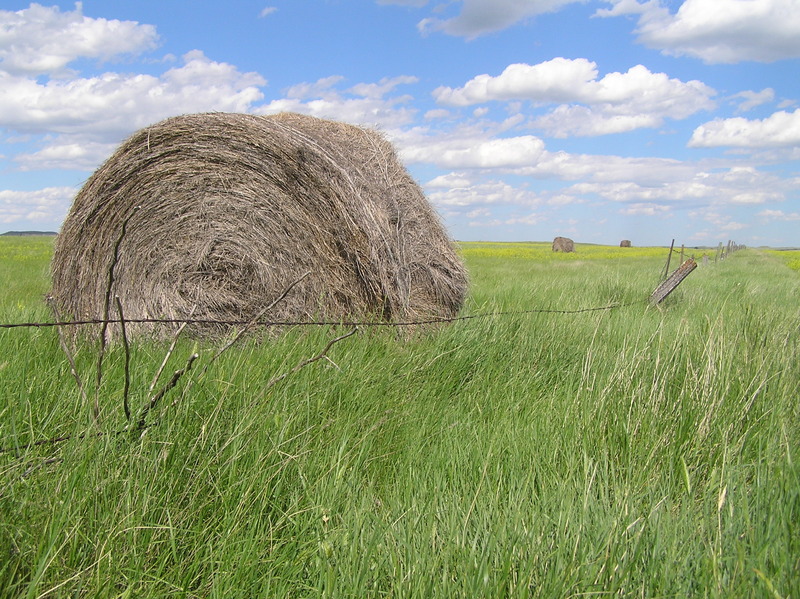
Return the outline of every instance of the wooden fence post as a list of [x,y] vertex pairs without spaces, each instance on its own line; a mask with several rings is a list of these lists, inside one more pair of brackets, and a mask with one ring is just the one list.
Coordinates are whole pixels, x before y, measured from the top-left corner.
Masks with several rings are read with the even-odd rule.
[[662,283],[654,290],[650,297],[651,304],[658,304],[662,301],[698,266],[694,259],[689,258]]
[[661,277],[662,281],[666,279],[669,272],[669,268],[675,240],[673,239],[671,243],[665,267]]

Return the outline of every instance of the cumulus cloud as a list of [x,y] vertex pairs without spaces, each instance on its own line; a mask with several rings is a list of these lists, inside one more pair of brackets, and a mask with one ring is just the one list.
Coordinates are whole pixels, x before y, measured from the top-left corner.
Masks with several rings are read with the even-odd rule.
[[491,219],[487,217],[491,214],[484,215],[480,214],[476,216],[470,216],[471,212],[467,216],[471,218],[483,217],[478,220],[470,220],[467,226],[474,227],[483,227],[492,228],[514,226],[520,225],[529,226],[537,225],[548,220],[545,216],[538,213],[532,213],[524,215],[505,218],[497,218]]
[[48,141],[45,147],[35,152],[18,154],[13,159],[20,171],[47,170],[53,170],[58,169],[91,171],[114,151],[116,144],[97,142],[80,135],[64,135]]
[[404,146],[400,153],[404,160],[411,163],[431,163],[444,168],[464,169],[469,168],[487,169],[491,168],[508,169],[535,165],[544,153],[544,143],[540,139],[533,136],[519,136],[510,138],[478,139],[467,137],[459,139],[435,139],[424,141],[419,141],[413,145]]
[[638,15],[637,35],[640,42],[669,55],[696,57],[710,64],[749,61],[769,62],[800,56],[800,13],[796,0],[684,0],[674,15],[658,0],[607,0],[613,8],[597,10],[597,16]]
[[518,187],[501,180],[474,181],[466,185],[461,184],[448,188],[436,187],[426,195],[435,206],[448,207],[472,207],[476,206],[499,205],[533,206],[541,203],[541,199],[538,194],[523,187]]
[[556,179],[566,181],[587,181],[604,184],[627,184],[633,182],[646,188],[685,180],[692,177],[697,171],[697,167],[691,164],[672,159],[641,157],[624,157],[612,155],[582,154],[567,153],[562,151],[554,152],[545,151],[537,165],[515,169],[514,174],[544,179]]
[[[749,225],[734,221],[731,215],[720,212],[716,207],[709,207],[690,213],[690,217],[701,219],[711,224],[716,229],[716,233],[725,233],[738,231],[747,227]],[[705,237],[709,234],[705,231],[697,234],[696,237]],[[713,238],[713,234],[710,236]]]
[[737,108],[737,112],[745,112],[763,104],[773,101],[775,96],[773,88],[766,88],[758,92],[748,90],[734,94],[731,98],[735,100],[741,98],[742,100]]
[[644,181],[638,178],[636,172],[631,172],[628,180],[604,181],[597,180],[578,183],[568,188],[565,192],[577,195],[596,195],[609,201],[636,205],[712,204],[719,205],[742,204],[759,204],[784,201],[792,191],[793,182],[782,179],[772,174],[758,170],[752,167],[734,167],[711,172],[696,168],[692,176],[680,180]]
[[474,184],[473,179],[467,174],[463,172],[451,172],[444,175],[440,175],[429,181],[425,185],[426,188],[465,188]]
[[424,117],[427,120],[446,119],[450,117],[451,115],[450,111],[443,109],[433,109],[425,112]]
[[[76,139],[69,140],[65,135],[80,136],[80,143],[116,143],[123,136],[143,126],[175,114],[216,110],[246,112],[264,96],[259,88],[266,82],[258,73],[242,73],[231,65],[210,60],[201,52],[196,50],[184,55],[182,65],[168,70],[160,76],[107,73],[93,77],[66,80],[52,79],[45,82],[0,72],[0,127],[22,133],[61,133],[53,148],[20,158],[27,168],[33,168],[38,156],[44,164],[55,158],[63,158],[78,151]],[[91,144],[81,155],[74,155],[79,159],[93,152]],[[79,160],[76,165],[87,166]]]
[[417,110],[408,107],[412,98],[406,94],[395,95],[396,88],[400,86],[415,83],[418,78],[410,76],[402,76],[381,79],[378,83],[360,83],[343,90],[336,86],[344,80],[342,76],[330,76],[311,83],[303,83],[292,86],[285,92],[284,97],[253,108],[252,112],[256,114],[272,114],[284,111],[289,111],[385,129],[400,127],[412,121]]
[[82,4],[77,2],[73,11],[61,12],[59,8],[31,4],[29,8],[17,11],[0,10],[0,71],[16,75],[60,74],[69,63],[79,58],[109,59],[121,54],[136,54],[156,48],[158,40],[155,27],[132,21],[124,21],[85,17],[82,12]]
[[[504,29],[522,20],[543,14],[557,11],[565,6],[582,0],[538,0],[534,1],[506,0],[461,0],[461,12],[453,17],[444,19],[437,17],[426,18],[418,23],[418,30],[424,34],[436,31],[441,31],[447,34],[472,39],[482,35]],[[395,0],[391,3],[418,5],[419,3],[412,0]]]
[[47,228],[52,227],[54,223],[61,222],[65,217],[71,202],[77,192],[76,188],[68,187],[48,187],[43,189],[34,191],[0,190],[0,223],[8,225],[19,222],[34,223],[44,223]]
[[777,220],[782,221],[800,221],[800,212],[787,213],[781,210],[768,209],[759,212],[756,216],[768,221],[773,221]]
[[551,60],[533,65],[523,63],[508,65],[501,74],[495,77],[487,74],[478,75],[459,88],[441,87],[434,89],[433,96],[438,103],[453,106],[465,106],[497,100],[529,100],[539,102],[566,102],[594,95],[590,88],[598,75],[596,63],[583,58],[571,59],[558,57]]
[[633,203],[624,208],[619,211],[620,214],[628,216],[640,216],[663,217],[670,215],[672,209],[670,206],[653,203]]
[[533,126],[542,129],[553,137],[590,136],[624,132],[646,127],[660,127],[665,118],[683,119],[699,111],[713,108],[715,91],[698,80],[685,82],[668,76],[664,73],[653,73],[642,65],[634,66],[624,73],[612,72],[600,78],[596,63],[583,59],[556,58],[536,65],[522,64],[511,64],[499,76],[479,75],[460,88],[440,87],[432,92],[436,101],[444,105],[465,106],[493,101],[529,100],[534,103],[559,103],[557,108],[531,122]]
[[764,119],[748,119],[741,117],[725,119],[716,119],[700,126],[695,129],[688,143],[688,147],[739,147],[754,148],[795,146],[800,144],[800,108],[793,112],[779,111]]

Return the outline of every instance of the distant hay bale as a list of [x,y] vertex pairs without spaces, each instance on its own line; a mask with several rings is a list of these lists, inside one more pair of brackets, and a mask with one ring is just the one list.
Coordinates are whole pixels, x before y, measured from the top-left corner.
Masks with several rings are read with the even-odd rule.
[[572,239],[564,237],[559,236],[554,239],[552,246],[552,252],[563,252],[567,253],[574,252],[574,243]]
[[[251,319],[304,273],[310,272],[267,317],[275,322],[368,317],[396,321],[455,316],[464,302],[468,284],[466,271],[435,211],[398,159],[392,145],[373,130],[291,113],[269,116],[211,113],[174,117],[136,132],[94,173],[79,192],[58,236],[52,263],[51,303],[65,316],[77,319],[102,318],[114,248],[127,219],[126,232],[119,246],[111,297],[119,296],[126,319],[154,318],[238,321]],[[193,333],[209,337],[228,331],[225,325],[195,325]],[[142,325],[133,331],[169,334],[168,328]]]
[[632,247],[631,242],[630,240],[622,240],[620,243],[620,247],[624,247],[627,248]]

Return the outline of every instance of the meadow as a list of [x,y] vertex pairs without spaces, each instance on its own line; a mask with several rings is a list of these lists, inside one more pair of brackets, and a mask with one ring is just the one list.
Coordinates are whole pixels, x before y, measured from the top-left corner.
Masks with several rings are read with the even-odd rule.
[[[147,416],[147,428],[128,432],[123,409],[125,353],[118,344],[107,351],[101,385],[94,389],[98,347],[85,343],[73,358],[88,393],[80,394],[54,328],[0,329],[0,597],[721,597],[800,597],[800,302],[800,274],[787,255],[749,249],[697,269],[657,308],[646,301],[663,271],[667,249],[577,245],[576,254],[554,255],[545,244],[460,244],[471,276],[471,293],[463,313],[475,318],[409,331],[367,327],[331,346],[325,357],[291,372],[348,329],[298,326],[279,338],[247,338],[210,362],[221,344],[180,339],[157,388],[196,351],[197,363]],[[0,239],[0,323],[52,320],[45,303],[52,238]],[[130,405],[139,414],[167,348],[165,343],[133,342],[130,349]],[[91,405],[97,396],[101,413],[95,418]]]

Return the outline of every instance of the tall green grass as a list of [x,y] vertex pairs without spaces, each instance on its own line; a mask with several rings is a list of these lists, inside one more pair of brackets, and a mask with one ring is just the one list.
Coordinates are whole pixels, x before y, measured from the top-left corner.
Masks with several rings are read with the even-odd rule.
[[[171,358],[168,375],[194,351],[201,353],[198,365],[151,414],[145,434],[109,434],[126,426],[121,407],[124,352],[112,347],[100,395],[103,409],[98,423],[90,414],[96,349],[86,346],[75,355],[89,389],[88,403],[77,390],[53,329],[0,330],[0,446],[13,449],[0,455],[0,596],[17,597],[635,597],[797,597],[800,591],[800,483],[796,461],[800,437],[799,276],[778,259],[751,249],[694,272],[658,309],[644,302],[657,283],[665,255],[572,260],[472,253],[464,247],[473,284],[466,314],[508,313],[405,334],[383,329],[366,330],[333,346],[327,356],[271,387],[270,380],[320,351],[341,330],[297,329],[276,340],[250,340],[229,350],[199,379],[195,378],[216,347],[184,340]],[[0,260],[0,274],[28,282],[2,291],[0,321],[47,314],[39,302],[46,287],[46,255],[26,265],[15,259]],[[131,404],[140,407],[166,347],[140,342],[132,347]],[[622,308],[575,314],[524,311],[565,310],[630,303]],[[70,435],[65,442],[29,447],[32,441]]]

